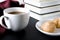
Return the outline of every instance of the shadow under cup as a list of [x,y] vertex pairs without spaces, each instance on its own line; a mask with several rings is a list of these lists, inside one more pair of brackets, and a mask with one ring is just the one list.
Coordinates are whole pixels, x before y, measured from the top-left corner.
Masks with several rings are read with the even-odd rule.
[[[29,10],[24,8],[16,7],[11,7],[13,8],[8,8],[4,10],[4,16],[5,24],[7,25],[7,29],[11,29],[13,31],[19,31],[25,28],[28,24],[30,16],[29,15]],[[12,15],[11,13],[12,11]],[[15,14],[16,12],[17,14]],[[14,12],[15,12],[15,13],[14,14]],[[18,12],[19,12],[20,13],[18,13]]]

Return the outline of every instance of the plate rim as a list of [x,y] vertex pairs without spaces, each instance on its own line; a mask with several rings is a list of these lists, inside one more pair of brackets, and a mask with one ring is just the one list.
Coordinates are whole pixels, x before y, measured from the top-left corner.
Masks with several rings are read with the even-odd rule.
[[49,33],[42,30],[37,26],[40,21],[36,22],[35,28],[40,32],[47,35],[54,36],[60,36],[60,33]]

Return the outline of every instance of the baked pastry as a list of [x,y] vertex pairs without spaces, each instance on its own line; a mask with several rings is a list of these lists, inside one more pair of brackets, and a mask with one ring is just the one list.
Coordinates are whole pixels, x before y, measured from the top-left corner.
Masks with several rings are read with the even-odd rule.
[[57,18],[51,21],[55,23],[54,24],[56,25],[56,28],[58,26],[58,22],[59,18]]
[[51,33],[55,31],[56,27],[57,26],[53,23],[55,22],[49,21],[46,22],[41,25],[41,29],[46,32],[50,32]]
[[60,28],[60,19],[59,17],[58,22],[57,28]]
[[60,18],[57,18],[53,20],[54,24],[55,22],[56,28],[60,28]]

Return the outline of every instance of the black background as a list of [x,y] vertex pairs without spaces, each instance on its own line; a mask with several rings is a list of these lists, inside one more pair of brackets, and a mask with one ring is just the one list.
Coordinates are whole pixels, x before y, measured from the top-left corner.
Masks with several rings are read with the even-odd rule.
[[30,17],[30,20],[28,26],[23,30],[18,32],[14,32],[10,30],[7,30],[4,34],[0,36],[0,40],[60,40],[60,36],[52,36],[46,35],[38,31],[35,27],[35,25],[38,20],[34,19]]

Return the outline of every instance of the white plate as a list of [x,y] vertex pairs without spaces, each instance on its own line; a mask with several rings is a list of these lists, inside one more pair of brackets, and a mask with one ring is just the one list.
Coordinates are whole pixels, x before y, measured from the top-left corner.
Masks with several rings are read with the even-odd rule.
[[44,19],[46,20],[41,20],[37,22],[35,27],[36,27],[37,30],[45,34],[53,36],[60,36],[60,29],[58,29],[56,28],[55,32],[52,33],[46,32],[42,30],[41,30],[40,26],[41,28],[41,24],[49,20],[53,20],[51,19]]

